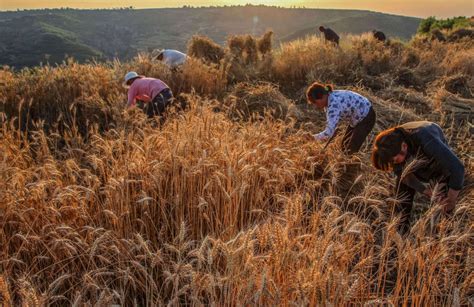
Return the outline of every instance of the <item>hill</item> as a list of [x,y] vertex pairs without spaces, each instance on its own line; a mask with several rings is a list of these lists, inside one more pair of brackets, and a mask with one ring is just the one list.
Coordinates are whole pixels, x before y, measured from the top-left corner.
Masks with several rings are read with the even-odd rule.
[[156,9],[136,10],[132,9],[112,10],[42,10],[11,12],[0,12],[0,64],[18,67],[37,65],[41,62],[57,63],[63,60],[66,54],[82,62],[88,59],[110,59],[117,57],[122,60],[129,59],[139,51],[157,48],[169,48],[186,50],[186,42],[195,34],[201,34],[209,37],[220,44],[224,44],[228,35],[248,33],[259,35],[271,28],[275,33],[276,41],[286,41],[299,38],[316,33],[316,28],[321,24],[327,25],[341,33],[359,34],[375,28],[384,31],[391,36],[407,40],[416,32],[420,19],[359,10],[294,9],[260,6],[234,6],[236,7]]

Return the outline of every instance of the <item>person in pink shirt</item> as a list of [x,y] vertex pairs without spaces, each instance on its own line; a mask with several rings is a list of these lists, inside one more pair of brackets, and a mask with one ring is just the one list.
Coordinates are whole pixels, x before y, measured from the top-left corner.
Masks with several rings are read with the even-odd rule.
[[150,117],[157,115],[162,116],[167,107],[170,105],[173,99],[173,95],[168,85],[160,79],[149,78],[139,75],[134,71],[126,73],[123,84],[128,90],[128,96],[127,107],[131,107],[135,105],[138,100],[144,102],[144,112]]

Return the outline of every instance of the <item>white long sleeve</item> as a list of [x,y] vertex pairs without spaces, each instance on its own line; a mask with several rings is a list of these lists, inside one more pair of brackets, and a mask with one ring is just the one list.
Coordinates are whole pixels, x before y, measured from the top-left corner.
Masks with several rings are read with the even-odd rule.
[[326,115],[327,121],[325,130],[315,135],[314,136],[316,140],[323,141],[333,136],[334,133],[340,121],[347,121],[350,126],[354,127],[367,116],[371,107],[370,101],[366,98],[354,92],[346,90],[338,90],[330,93],[328,99],[328,105]]

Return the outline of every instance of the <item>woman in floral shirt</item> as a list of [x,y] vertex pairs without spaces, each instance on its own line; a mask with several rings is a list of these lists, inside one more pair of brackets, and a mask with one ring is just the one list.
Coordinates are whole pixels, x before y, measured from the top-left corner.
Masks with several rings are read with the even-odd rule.
[[347,122],[348,126],[343,137],[342,146],[345,153],[352,154],[358,152],[364,141],[375,125],[376,117],[375,113],[370,102],[367,98],[348,90],[333,90],[332,85],[325,85],[315,82],[307,90],[306,94],[308,103],[312,104],[321,109],[326,108],[327,124],[325,130],[313,136],[318,141],[323,142],[333,137],[337,126],[341,120]]

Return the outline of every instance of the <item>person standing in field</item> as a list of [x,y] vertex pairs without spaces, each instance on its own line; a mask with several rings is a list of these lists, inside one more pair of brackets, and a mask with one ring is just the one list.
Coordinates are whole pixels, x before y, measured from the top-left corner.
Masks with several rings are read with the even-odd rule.
[[338,35],[332,29],[323,27],[324,26],[320,26],[319,29],[319,31],[323,33],[326,42],[331,42],[335,44],[335,45],[339,45],[339,41],[340,39]]
[[313,135],[317,142],[329,142],[335,135],[335,131],[340,122],[344,121],[349,124],[344,134],[342,145],[343,151],[347,154],[352,154],[358,152],[367,137],[374,127],[376,119],[376,115],[371,103],[367,98],[357,93],[347,90],[333,90],[333,85],[324,85],[315,81],[306,91],[306,95],[308,103],[320,109],[326,108],[327,124],[325,130],[320,133]]
[[187,55],[177,50],[168,49],[164,49],[159,51],[158,54],[155,59],[161,61],[165,64],[172,69],[176,69],[183,65],[186,61],[187,59]]
[[135,106],[137,100],[144,101],[143,111],[150,117],[157,115],[162,116],[166,109],[171,103],[173,99],[173,95],[168,85],[160,79],[149,78],[139,75],[135,72],[131,71],[126,74],[124,78],[124,87],[128,88],[128,96],[127,107]]
[[455,207],[456,201],[463,186],[465,168],[461,161],[449,147],[442,130],[435,122],[424,121],[408,123],[382,131],[377,136],[374,143],[371,159],[375,168],[386,171],[392,170],[397,175],[396,188],[396,194],[400,201],[402,228],[403,233],[408,230],[410,213],[412,208],[415,194],[419,193],[431,197],[433,192],[428,183],[432,180],[446,184],[445,189],[440,197],[445,212],[451,212]]

